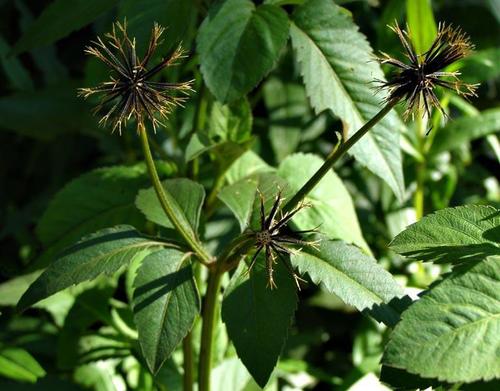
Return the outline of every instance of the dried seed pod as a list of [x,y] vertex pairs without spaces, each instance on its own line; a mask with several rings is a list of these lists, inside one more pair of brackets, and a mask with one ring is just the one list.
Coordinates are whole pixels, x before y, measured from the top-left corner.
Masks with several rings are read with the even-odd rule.
[[175,106],[180,105],[184,102],[188,93],[192,91],[192,81],[177,83],[169,83],[152,81],[153,77],[166,67],[175,65],[178,60],[185,57],[183,49],[179,45],[170,57],[164,59],[158,64],[148,70],[147,65],[161,42],[160,38],[164,30],[160,25],[154,24],[147,50],[142,60],[137,57],[135,39],[130,39],[127,33],[126,21],[122,24],[118,22],[113,25],[112,32],[105,35],[107,42],[98,37],[92,46],[87,47],[85,52],[90,55],[95,56],[109,67],[111,73],[110,80],[100,83],[97,87],[83,88],[79,89],[79,95],[85,98],[95,94],[102,95],[102,100],[94,109],[95,114],[104,113],[99,123],[104,126],[110,119],[114,132],[117,128],[120,135],[122,127],[132,118],[137,122],[138,129],[143,126],[146,119],[152,123],[154,131],[161,123],[159,118],[165,119],[172,111]]

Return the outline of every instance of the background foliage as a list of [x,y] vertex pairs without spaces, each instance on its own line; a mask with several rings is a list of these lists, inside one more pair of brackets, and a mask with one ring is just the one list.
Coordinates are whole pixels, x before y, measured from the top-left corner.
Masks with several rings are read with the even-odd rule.
[[[189,258],[154,237],[159,232],[172,237],[172,225],[161,212],[148,181],[134,128],[119,137],[99,128],[88,103],[76,98],[76,87],[92,85],[106,77],[106,70],[82,51],[96,35],[109,31],[112,21],[125,18],[142,51],[154,21],[168,27],[162,49],[166,55],[180,40],[191,56],[163,76],[173,80],[195,79],[196,92],[152,139],[162,177],[186,215],[189,226],[216,252],[247,224],[255,224],[256,185],[271,197],[276,181],[297,190],[315,170],[341,135],[349,135],[379,110],[383,94],[374,94],[372,81],[385,71],[372,58],[379,49],[399,57],[401,48],[386,25],[396,20],[409,23],[416,48],[423,52],[433,39],[437,21],[453,22],[469,34],[478,51],[457,65],[467,82],[482,83],[472,103],[444,91],[439,97],[454,121],[433,116],[430,136],[421,137],[418,122],[403,123],[395,111],[376,126],[307,198],[315,207],[300,214],[294,222],[301,230],[321,225],[320,232],[328,237],[318,250],[309,250],[292,257],[292,262],[311,282],[297,296],[293,282],[283,277],[276,292],[267,290],[264,270],[254,270],[262,305],[247,302],[249,285],[242,266],[225,282],[224,304],[217,329],[212,389],[255,390],[273,373],[266,389],[385,389],[378,376],[392,387],[468,383],[462,387],[488,387],[479,381],[498,378],[500,369],[483,357],[495,357],[498,338],[499,209],[500,197],[498,178],[500,111],[498,107],[500,12],[497,1],[407,0],[370,1],[288,0],[88,0],[62,1],[0,0],[0,359],[0,389],[182,389],[182,356],[178,344],[185,334],[150,334],[151,322],[159,331],[169,325],[158,313],[187,308],[175,320],[180,329],[189,329],[200,305],[197,288],[204,291],[202,271],[188,268]],[[85,283],[62,291],[20,314],[14,310],[19,299],[45,267],[60,272],[71,265],[54,256],[83,237],[88,241],[64,251],[76,263],[82,253],[88,266],[76,278]],[[448,346],[447,337],[430,331],[483,318],[485,327],[457,337],[462,344],[453,344],[446,357],[418,354],[418,346]],[[173,276],[164,285],[178,287],[151,306],[144,305],[159,291],[132,293],[134,284],[148,284],[159,274]],[[47,282],[41,277],[19,304],[24,308],[47,296],[47,283],[57,291],[73,284],[61,278]],[[419,173],[424,175],[425,213],[439,211],[400,234],[416,218],[413,203]],[[431,285],[433,290],[399,316],[412,299],[406,297],[383,308],[376,307],[393,296],[415,295]],[[472,363],[466,373],[455,366],[465,357]],[[243,339],[241,330],[248,326],[249,311],[255,322]],[[153,343],[142,347],[146,357],[139,354],[138,338]],[[198,342],[201,322],[195,321],[193,335]],[[112,237],[105,249],[91,245]],[[455,265],[450,279],[436,280],[451,270],[450,263]],[[268,347],[266,352],[255,351],[256,341]],[[412,375],[397,368],[414,368]],[[387,326],[396,326],[391,338]],[[149,374],[163,363],[157,375]]]

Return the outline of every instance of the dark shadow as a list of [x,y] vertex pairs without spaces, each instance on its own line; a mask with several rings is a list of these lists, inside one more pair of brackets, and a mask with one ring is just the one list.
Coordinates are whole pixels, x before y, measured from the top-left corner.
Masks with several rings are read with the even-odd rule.
[[59,254],[59,258],[66,256],[85,249],[91,247],[104,243],[113,241],[129,239],[138,239],[140,234],[136,230],[131,227],[129,230],[117,232],[112,232],[105,234],[89,239],[84,238],[79,242],[72,246],[64,250]]
[[364,310],[363,313],[369,315],[379,322],[383,323],[387,326],[392,328],[399,322],[402,312],[406,310],[414,301],[407,295],[401,297],[396,297],[392,299],[387,303],[376,304],[372,308]]
[[405,252],[404,255],[411,258],[416,259],[431,260],[436,263],[451,263],[455,264],[460,263],[480,260],[492,255],[500,255],[500,248],[490,243],[482,243],[480,244],[474,244],[459,246],[441,246],[413,251]]
[[178,271],[158,278],[136,288],[134,292],[134,300],[142,300],[134,305],[134,312],[139,312],[163,296],[174,290],[178,287],[192,278],[191,266],[186,266]]

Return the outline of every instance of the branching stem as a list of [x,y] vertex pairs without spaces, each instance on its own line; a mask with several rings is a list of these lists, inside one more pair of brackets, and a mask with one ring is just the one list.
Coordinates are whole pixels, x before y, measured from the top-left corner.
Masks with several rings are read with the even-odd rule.
[[338,148],[334,148],[327,157],[323,165],[318,170],[287,203],[283,208],[283,212],[288,212],[294,209],[305,197],[320,181],[339,159],[341,157],[354,145],[375,125],[393,108],[398,101],[390,101],[371,119],[349,138],[341,144]]

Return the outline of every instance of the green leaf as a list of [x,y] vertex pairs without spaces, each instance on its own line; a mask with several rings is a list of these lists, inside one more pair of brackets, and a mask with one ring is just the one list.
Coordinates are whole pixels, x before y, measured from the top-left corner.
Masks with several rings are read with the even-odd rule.
[[97,362],[92,362],[88,364],[80,366],[75,369],[73,376],[75,382],[81,385],[86,389],[92,389],[98,391],[115,391],[118,389],[126,389],[126,385],[124,380],[117,370],[117,364],[115,360],[101,360]]
[[500,64],[500,48],[491,48],[489,49],[481,50],[474,52],[459,62],[457,66],[460,70],[461,74],[460,78],[465,81],[471,83],[479,83],[498,78],[500,75],[500,67],[496,64]]
[[[335,294],[347,304],[355,307],[360,311],[373,309],[383,304],[388,304],[393,298],[403,296],[403,290],[390,273],[377,263],[377,261],[356,247],[340,241],[333,241],[319,237],[320,241],[317,249],[311,246],[305,247],[299,252],[291,256],[291,261],[301,274],[308,274],[313,282],[330,292]],[[399,314],[395,309],[387,308],[393,319],[399,319]]]
[[500,131],[500,108],[486,110],[475,116],[468,117],[464,116],[450,122],[444,127],[438,130],[432,144],[430,153],[435,154],[456,149],[471,141]]
[[[304,230],[318,227],[319,231],[332,239],[341,239],[349,243],[353,243],[369,251],[369,247],[363,238],[352,200],[342,181],[331,169],[305,199],[312,206],[303,210],[294,217],[293,224]],[[292,193],[296,193],[320,167],[323,163],[322,159],[314,155],[300,153],[289,156],[280,164],[277,174],[287,180]]]
[[287,41],[289,25],[287,15],[281,8],[271,5],[263,5],[256,7],[251,0],[228,0],[217,2],[211,7],[207,16],[200,28],[197,39],[197,46],[200,57],[201,71],[208,87],[218,100],[225,103],[238,99],[254,88],[273,67],[277,61],[281,51]]
[[9,56],[10,48],[9,44],[5,40],[0,34],[0,63],[3,69],[4,73],[8,80],[10,85],[17,90],[33,90],[34,85],[29,73],[25,68],[18,58]]
[[[169,192],[177,203],[177,214],[181,215],[180,220],[186,221],[186,225],[190,226],[194,236],[198,228],[201,210],[205,196],[205,192],[203,186],[188,179],[183,178],[164,180],[162,183],[165,191]],[[167,228],[175,228],[163,210],[153,187],[150,188],[139,191],[136,200],[136,206],[146,217],[150,221]]]
[[276,195],[281,188],[285,193],[290,190],[285,180],[273,174],[256,174],[225,187],[219,192],[218,197],[221,201],[225,203],[237,218],[239,222],[242,231],[248,227],[256,229],[259,227],[260,215],[260,197],[258,191],[262,194],[264,198],[266,211],[268,211],[275,200]]
[[[384,93],[375,94],[373,87],[373,79],[384,79],[379,65],[373,59],[372,50],[365,37],[361,34],[349,15],[340,7],[329,0],[309,0],[296,10],[290,30],[293,45],[311,104],[317,114],[328,109],[341,119],[344,127],[344,136],[351,135],[378,112],[383,104]],[[404,188],[401,153],[399,146],[399,130],[404,126],[393,111],[386,116],[351,149],[353,156],[362,164],[385,181],[399,198],[403,198]]]
[[41,14],[14,46],[13,53],[18,54],[31,49],[42,46],[46,46],[66,36],[70,33],[90,23],[103,13],[111,9],[117,2],[117,0],[74,0],[70,2],[65,0],[55,0],[50,5],[45,8]]
[[144,259],[134,282],[135,286],[133,304],[134,318],[139,334],[139,342],[148,366],[152,372],[156,373],[186,335],[191,329],[200,307],[200,302],[198,292],[193,277],[189,256],[177,250],[171,249],[167,249],[150,254]]
[[237,357],[233,357],[224,360],[216,367],[212,370],[211,379],[211,390],[217,390],[246,391],[246,387],[251,380],[251,376]]
[[100,229],[119,224],[128,224],[140,227],[144,224],[144,220],[135,207],[134,202],[137,192],[142,188],[148,186],[149,180],[142,165],[128,167],[124,166],[118,166],[96,169],[73,180],[56,194],[42,216],[37,226],[37,235],[45,246],[50,246],[56,243],[66,246],[74,242],[83,236],[94,232]]
[[275,169],[269,165],[258,155],[254,151],[250,150],[239,157],[232,165],[226,173],[226,179],[229,184],[233,184],[253,174],[271,172],[275,171]]
[[6,347],[0,350],[0,375],[20,381],[35,383],[37,379],[43,377],[46,373],[45,371],[30,353],[23,349],[15,347]]
[[225,170],[246,151],[248,145],[251,140],[251,132],[253,119],[250,105],[246,99],[240,99],[240,100],[224,105],[216,101],[213,103],[207,125],[208,129],[195,133],[191,138],[186,150],[186,161],[189,161],[197,157],[206,152],[212,152],[214,157],[218,164],[220,170]]
[[412,43],[415,49],[418,54],[423,54],[429,49],[437,34],[437,29],[431,5],[431,0],[406,0],[407,23],[409,28]]
[[459,207],[441,210],[425,217],[418,222],[410,226],[393,240],[390,245],[391,249],[396,252],[414,259],[439,263],[458,263],[468,261],[480,260],[490,255],[500,255],[500,211],[490,206],[468,205]]
[[316,139],[325,129],[326,125],[326,116],[314,116],[309,106],[305,89],[302,83],[294,82],[285,82],[275,77],[266,81],[263,87],[264,99],[269,115],[269,136],[277,161],[280,162],[296,150],[301,141],[312,140]]
[[144,0],[140,1],[132,0],[121,0],[118,5],[118,20],[122,20],[126,19],[129,35],[136,38],[139,51],[145,50],[148,43],[153,25],[156,22],[167,29],[163,37],[165,43],[160,46],[168,50],[182,41],[183,47],[189,47],[192,36],[190,32],[196,19],[197,7],[195,0]]
[[83,239],[72,247],[64,251],[41,275],[29,288],[21,298],[18,304],[18,309],[23,310],[37,302],[57,292],[82,282],[94,279],[103,274],[110,276],[129,263],[139,253],[145,255],[153,249],[166,244],[141,235],[131,226],[118,226],[116,227],[102,230]]
[[57,85],[59,86],[35,91],[24,91],[8,96],[0,97],[0,116],[2,120],[0,128],[38,139],[45,140],[50,140],[62,134],[81,132],[87,134],[96,134],[96,121],[89,112],[89,107],[83,100],[78,98],[73,87],[66,85]]
[[222,306],[222,320],[226,325],[228,334],[236,349],[238,356],[257,383],[263,388],[267,383],[284,345],[297,303],[296,287],[292,277],[279,261],[275,266],[275,281],[278,289],[271,290],[267,286],[268,280],[263,257],[259,257],[251,273],[246,273],[248,267],[242,262],[233,276],[225,293]]
[[441,381],[458,382],[471,382],[479,380],[489,380],[500,377],[500,361],[498,355],[500,328],[500,256],[496,255],[476,263],[459,268],[453,273],[435,285],[406,311],[402,314],[402,318],[392,333],[383,358],[383,363],[428,378],[436,378]]
[[113,296],[115,289],[109,286],[105,287],[97,287],[83,292],[77,296],[72,306],[67,315],[63,326],[59,331],[57,349],[57,369],[70,370],[78,364],[81,357],[80,340],[98,320],[105,324],[111,324],[111,318],[109,310],[109,299]]

